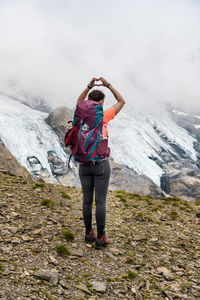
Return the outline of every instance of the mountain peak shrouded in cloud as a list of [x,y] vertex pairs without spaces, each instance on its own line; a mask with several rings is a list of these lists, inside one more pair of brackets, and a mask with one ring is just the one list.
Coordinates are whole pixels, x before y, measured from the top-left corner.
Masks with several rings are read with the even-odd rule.
[[[43,97],[52,105],[56,107],[62,104],[73,106],[78,95],[93,76],[103,76],[113,83],[123,94],[128,104],[153,109],[160,104],[166,103],[189,110],[200,110],[200,86],[198,81],[200,77],[200,41],[199,37],[200,13],[200,3],[195,0],[188,1],[184,0],[118,1],[113,0],[100,2],[95,0],[78,1],[48,1],[34,0],[24,1],[20,0],[14,1],[0,1],[0,33],[1,37],[0,58],[0,90],[9,82],[15,81],[17,87]],[[106,91],[108,100],[111,95]]]

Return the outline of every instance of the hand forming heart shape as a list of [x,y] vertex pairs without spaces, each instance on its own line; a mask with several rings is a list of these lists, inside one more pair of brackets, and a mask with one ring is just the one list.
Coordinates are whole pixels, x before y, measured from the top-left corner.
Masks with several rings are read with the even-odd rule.
[[94,85],[97,86],[102,86],[103,84],[103,83],[100,79],[96,79],[94,82]]
[[91,88],[95,86],[101,86],[108,87],[110,85],[107,80],[102,77],[97,78],[95,77],[93,78],[92,78],[89,84],[90,89]]

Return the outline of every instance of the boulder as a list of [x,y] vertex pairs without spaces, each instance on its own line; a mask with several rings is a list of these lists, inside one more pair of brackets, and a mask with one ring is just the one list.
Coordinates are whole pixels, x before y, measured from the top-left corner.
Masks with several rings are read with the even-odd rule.
[[32,178],[30,173],[22,166],[21,166],[12,154],[5,148],[4,144],[0,141],[0,172],[14,174],[12,175],[20,176],[31,179]]
[[182,198],[186,200],[200,199],[200,178],[189,176],[181,176],[178,178],[169,180],[169,183],[170,195]]
[[144,175],[137,174],[134,170],[129,168],[126,166],[117,164],[112,158],[110,160],[112,172],[111,173],[110,183],[109,188],[112,190],[123,190],[130,193],[135,193],[143,195],[150,195],[155,198],[158,198],[164,196],[164,194],[160,187],[157,186],[151,179]]
[[68,122],[73,120],[73,109],[70,109],[65,106],[64,106],[56,108],[53,112],[52,111],[49,115],[46,120],[47,124],[52,127],[53,130],[55,131],[59,138],[62,145],[64,145],[64,137],[67,130],[71,127],[71,123],[68,123]]

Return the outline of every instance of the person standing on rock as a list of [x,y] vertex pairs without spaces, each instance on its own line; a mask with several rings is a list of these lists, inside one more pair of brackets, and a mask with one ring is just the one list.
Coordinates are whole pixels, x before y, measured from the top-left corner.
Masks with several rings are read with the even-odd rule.
[[[93,163],[79,163],[79,174],[82,187],[83,195],[83,215],[85,227],[86,228],[85,241],[89,243],[95,242],[95,248],[98,249],[109,244],[111,240],[106,238],[105,231],[106,209],[106,198],[108,189],[110,173],[109,153],[105,158],[97,162]],[[102,77],[98,78],[93,78],[88,85],[80,95],[77,100],[77,104],[82,101],[85,101],[88,93],[93,87],[98,86],[103,86],[108,88],[112,93],[117,101],[117,103],[108,109],[103,111],[103,122],[102,133],[103,139],[107,140],[108,134],[107,129],[107,125],[110,120],[114,119],[115,115],[119,113],[125,103],[124,99],[120,94],[107,80]],[[105,95],[102,91],[98,90],[92,90],[88,96],[88,100],[96,101],[103,107],[104,103]],[[97,234],[97,238],[94,233],[94,229],[92,227],[92,209],[93,197],[95,191],[96,212]],[[97,83],[101,80],[101,84]]]

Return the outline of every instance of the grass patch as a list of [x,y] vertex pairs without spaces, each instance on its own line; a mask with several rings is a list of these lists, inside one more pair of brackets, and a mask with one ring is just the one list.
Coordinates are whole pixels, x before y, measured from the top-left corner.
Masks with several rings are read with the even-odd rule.
[[144,200],[143,196],[140,195],[136,193],[131,194],[130,192],[129,197],[129,199],[134,199],[139,201],[140,200]]
[[73,241],[75,237],[74,233],[68,230],[66,230],[62,232],[62,234],[67,241]]
[[194,203],[196,206],[200,206],[200,199],[196,200],[195,199]]
[[121,190],[117,190],[116,193],[118,194],[122,194],[126,195],[127,193],[125,191]]
[[152,212],[158,212],[156,211],[160,210],[160,206],[155,206],[152,208]]
[[115,279],[108,277],[106,279],[107,282],[114,282],[115,280]]
[[136,215],[135,219],[139,221],[145,221],[145,217],[143,212],[140,212]]
[[58,254],[58,255],[62,256],[66,256],[70,255],[70,251],[69,250],[65,245],[61,244],[57,245],[56,246],[56,250]]
[[139,206],[137,204],[133,204],[131,205],[132,207],[137,209]]
[[59,192],[61,193],[62,198],[69,199],[71,199],[71,196],[65,192],[63,191]]
[[52,208],[54,207],[55,203],[53,200],[49,199],[43,199],[41,202],[42,205],[47,207]]
[[149,205],[153,205],[154,204],[150,199],[146,199],[147,204]]
[[92,274],[90,273],[86,273],[82,275],[82,277],[87,278],[92,276]]
[[174,220],[176,220],[178,217],[179,216],[177,212],[176,211],[173,211],[170,213],[170,217]]
[[154,219],[151,217],[147,217],[147,221],[152,222],[154,222]]
[[120,199],[123,203],[127,203],[127,199],[122,195],[118,194],[120,195],[116,195],[116,197]]
[[134,279],[139,275],[135,272],[131,272],[133,271],[128,270],[128,278],[130,279]]
[[0,264],[0,271],[3,271],[4,269],[2,264]]
[[40,188],[44,188],[45,186],[45,184],[43,183],[35,183],[34,187],[33,188],[33,189]]

